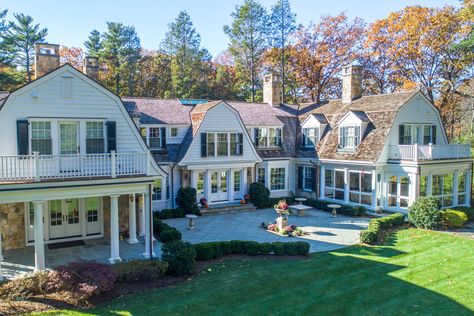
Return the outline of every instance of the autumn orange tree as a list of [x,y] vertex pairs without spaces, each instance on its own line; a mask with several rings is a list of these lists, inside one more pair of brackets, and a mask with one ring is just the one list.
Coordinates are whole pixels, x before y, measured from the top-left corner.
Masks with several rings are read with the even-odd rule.
[[78,47],[74,47],[60,46],[59,54],[60,56],[60,64],[62,65],[66,63],[70,64],[77,69],[81,71],[83,70],[84,54],[82,49]]
[[341,89],[339,76],[343,65],[347,64],[360,55],[360,43],[364,33],[364,22],[358,18],[350,20],[345,13],[334,16],[323,16],[318,24],[311,24],[307,27],[303,27],[296,32],[294,48],[291,50],[295,63],[295,72],[296,80],[302,88],[307,99],[317,102],[323,99],[334,97],[339,97],[341,93]]

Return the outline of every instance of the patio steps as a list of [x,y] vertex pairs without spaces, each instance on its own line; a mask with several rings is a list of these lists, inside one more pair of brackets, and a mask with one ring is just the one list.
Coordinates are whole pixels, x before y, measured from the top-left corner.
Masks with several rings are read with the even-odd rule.
[[222,204],[210,205],[209,208],[205,209],[201,209],[202,216],[220,214],[239,212],[255,211],[257,209],[253,204],[227,203],[226,204]]

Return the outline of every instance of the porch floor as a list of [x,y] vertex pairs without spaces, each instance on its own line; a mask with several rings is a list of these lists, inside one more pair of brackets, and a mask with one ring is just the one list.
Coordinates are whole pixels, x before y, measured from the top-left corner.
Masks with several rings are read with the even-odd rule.
[[[85,245],[51,250],[45,244],[45,262],[47,268],[53,268],[60,265],[66,264],[67,262],[76,261],[81,259],[86,260],[93,260],[105,263],[109,263],[108,259],[110,256],[110,242],[106,239],[102,237],[100,238],[84,240]],[[34,271],[34,246],[27,246],[27,248],[11,250],[4,250],[3,255],[4,259],[1,266],[4,278],[11,279],[22,275]],[[120,251],[120,256],[123,261],[134,259],[145,259],[142,254],[145,251],[144,240],[141,236],[138,244],[130,244],[125,240],[120,241],[119,247]],[[158,257],[161,253],[161,243],[155,242],[155,253]]]

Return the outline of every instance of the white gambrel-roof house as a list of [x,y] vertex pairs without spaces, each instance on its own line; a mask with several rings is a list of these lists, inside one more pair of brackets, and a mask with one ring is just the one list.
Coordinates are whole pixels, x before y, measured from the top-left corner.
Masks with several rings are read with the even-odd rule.
[[283,104],[279,102],[281,83],[278,76],[273,75],[264,80],[264,103],[251,103],[238,101],[190,99],[119,98],[96,82],[98,70],[97,59],[86,59],[85,75],[68,65],[60,67],[57,54],[42,54],[38,50],[36,68],[40,78],[10,94],[0,94],[0,127],[3,138],[0,150],[0,221],[3,231],[3,248],[12,249],[34,244],[37,270],[45,267],[44,244],[101,237],[111,238],[111,262],[120,260],[119,227],[128,230],[130,243],[137,242],[137,235],[145,235],[144,255],[152,255],[150,219],[151,212],[176,207],[174,202],[179,188],[191,186],[197,190],[197,203],[202,197],[215,206],[237,203],[243,198],[251,182],[261,182],[269,188],[272,197],[301,196],[345,204],[405,212],[418,196],[435,196],[443,207],[470,204],[472,162],[469,145],[449,144],[437,109],[418,91],[401,92],[381,95],[363,96],[359,66],[347,66],[343,72],[343,94],[341,99],[307,104]]

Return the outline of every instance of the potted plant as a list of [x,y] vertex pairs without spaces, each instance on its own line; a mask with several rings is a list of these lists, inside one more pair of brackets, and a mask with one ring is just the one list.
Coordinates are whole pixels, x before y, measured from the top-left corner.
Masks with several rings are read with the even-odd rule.
[[245,194],[243,199],[245,200],[245,204],[248,204],[250,199],[250,195],[249,194]]
[[202,197],[199,201],[200,206],[206,208],[207,208],[206,205],[208,205],[207,200],[207,199],[203,197],[203,199]]

